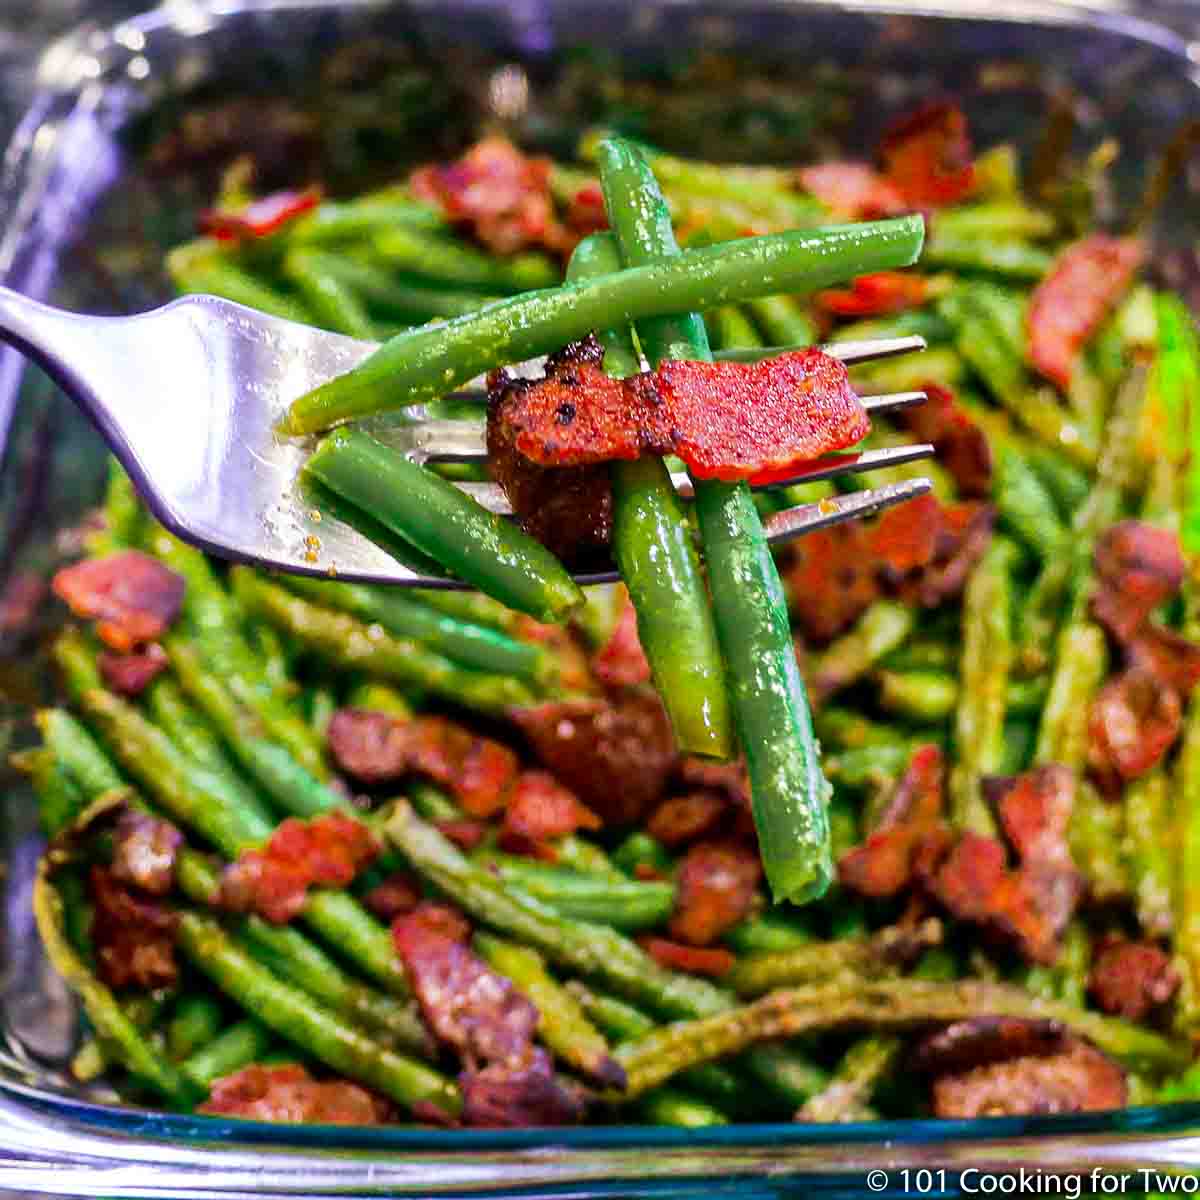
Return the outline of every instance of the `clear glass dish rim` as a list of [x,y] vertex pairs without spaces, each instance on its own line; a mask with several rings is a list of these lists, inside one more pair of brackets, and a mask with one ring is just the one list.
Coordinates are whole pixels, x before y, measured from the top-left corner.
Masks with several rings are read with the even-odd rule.
[[[1097,1114],[964,1120],[909,1119],[843,1125],[743,1124],[695,1131],[631,1125],[546,1130],[476,1131],[278,1125],[95,1104],[0,1077],[0,1188],[19,1187],[60,1194],[214,1194],[239,1189],[240,1172],[252,1170],[262,1194],[315,1193],[296,1174],[322,1176],[335,1192],[479,1190],[487,1170],[501,1188],[592,1187],[718,1175],[822,1174],[939,1166],[954,1170],[1000,1168],[1034,1161],[1048,1169],[1078,1169],[1082,1164],[1130,1170],[1146,1164],[1184,1170],[1200,1169],[1200,1140],[1184,1131],[1200,1126],[1200,1103],[1156,1105]],[[12,214],[0,227],[0,280],[38,297],[48,291],[58,244],[30,238],[38,203],[48,193],[59,147],[38,137],[50,119],[77,104],[95,104],[116,60],[123,68],[167,27],[186,41],[239,14],[387,10],[391,0],[168,0],[152,10],[137,11],[109,25],[89,20],[61,37],[40,56],[37,88],[0,164],[0,213]],[[1197,81],[1195,44],[1176,27],[1181,7],[1146,2],[1130,8],[1055,0],[1016,0],[1002,8],[984,0],[768,0],[775,8],[1098,27],[1170,52]],[[8,431],[22,365],[14,351],[0,350],[0,445]],[[151,1188],[112,1175],[135,1161],[156,1176]],[[1200,5],[1187,22],[1200,29]],[[412,1168],[439,1174],[413,1179]],[[546,1172],[550,1160],[561,1161],[562,1170]]]

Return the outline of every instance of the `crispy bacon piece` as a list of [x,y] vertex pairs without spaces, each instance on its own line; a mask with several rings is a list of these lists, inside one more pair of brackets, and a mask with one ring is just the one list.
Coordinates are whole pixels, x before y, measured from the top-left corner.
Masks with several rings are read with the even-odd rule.
[[683,845],[712,832],[727,812],[730,805],[725,796],[716,791],[705,790],[667,799],[652,812],[647,823],[647,833],[667,846]]
[[1137,520],[1126,520],[1111,526],[1097,540],[1093,557],[1099,586],[1092,600],[1092,612],[1120,643],[1128,643],[1146,625],[1153,611],[1180,590],[1186,569],[1178,537],[1174,532]]
[[728,972],[735,963],[735,955],[723,948],[701,948],[654,936],[638,937],[639,943],[647,953],[661,965],[670,969],[695,974],[718,977]]
[[269,1066],[252,1064],[232,1074],[218,1079],[211,1086],[209,1099],[196,1110],[201,1113],[272,1122],[354,1125],[378,1125],[395,1120],[395,1111],[388,1101],[355,1083],[341,1079],[315,1081],[303,1066],[296,1064]]
[[602,824],[600,818],[578,800],[575,794],[561,784],[549,773],[542,771],[524,771],[519,777],[505,813],[501,837],[510,836],[528,842],[540,842],[569,835],[580,829],[597,830]]
[[695,757],[683,757],[678,764],[678,779],[684,784],[721,793],[735,807],[748,810],[751,803],[750,783],[747,766],[743,758],[729,763],[720,763],[707,759]]
[[1116,939],[1099,951],[1093,965],[1089,981],[1089,989],[1098,1006],[1105,1012],[1139,1022],[1170,1001],[1178,989],[1181,981],[1167,954],[1156,944]]
[[697,477],[736,480],[772,476],[831,451],[844,449],[863,439],[871,426],[865,410],[851,388],[844,365],[815,348],[787,353],[755,364],[666,361],[655,371],[618,381],[606,375],[599,364],[579,357],[570,369],[556,371],[537,381],[511,381],[489,401],[489,424],[498,424],[522,455],[543,467],[575,467],[638,457],[644,453],[677,454]]
[[417,880],[404,872],[394,872],[362,896],[363,905],[381,919],[389,922],[399,915],[412,911],[421,901],[421,893]]
[[677,758],[672,732],[657,695],[631,690],[608,698],[553,701],[513,712],[514,719],[526,735],[541,762],[607,824],[627,824],[637,820],[661,795]]
[[851,626],[882,594],[876,565],[869,555],[865,527],[861,521],[849,521],[813,531],[795,543],[790,564],[783,576],[790,608],[798,618],[806,635],[816,642],[827,642]]
[[113,878],[153,895],[161,896],[169,892],[174,884],[177,854],[184,841],[182,833],[170,822],[127,807],[120,814],[113,834],[113,852],[110,867]]
[[1135,666],[1108,680],[1094,699],[1090,710],[1088,761],[1101,780],[1111,780],[1114,774],[1122,780],[1134,779],[1152,769],[1165,755],[1178,738],[1182,725],[1182,709],[1179,694],[1143,668]]
[[570,224],[564,223],[556,215],[549,185],[552,164],[549,158],[527,156],[503,137],[489,137],[478,142],[454,163],[425,165],[412,173],[409,183],[414,195],[440,209],[449,220],[469,230],[479,242],[497,254],[508,255],[530,248],[543,248],[566,257],[585,233],[594,231],[597,215],[585,198],[573,205]]
[[669,931],[675,940],[695,946],[709,946],[751,912],[761,874],[761,864],[757,851],[739,842],[700,842],[689,849],[678,869],[675,908],[669,924]]
[[[972,501],[944,505],[930,494],[886,511],[875,524],[872,536],[872,549],[881,562],[886,586],[907,600],[932,608],[961,592],[972,569],[982,556],[990,540],[995,510],[989,505]],[[922,551],[919,560],[905,561],[904,554],[914,546],[920,546]],[[919,522],[925,522],[933,534],[929,539],[914,531]]]
[[407,771],[410,739],[406,729],[407,723],[387,713],[365,709],[343,708],[334,713],[326,728],[326,736],[330,752],[339,769],[357,781],[369,785],[391,782],[401,777]]
[[983,499],[990,494],[993,465],[991,449],[986,435],[959,403],[951,390],[931,382],[921,385],[927,396],[925,403],[901,410],[895,414],[895,420],[909,430],[919,439],[934,445],[939,463],[949,471],[963,497]]
[[838,862],[839,879],[844,886],[861,895],[877,898],[895,896],[911,885],[923,872],[923,864],[939,855],[949,838],[949,831],[943,818],[943,758],[940,748],[931,744],[915,749],[905,773],[892,794],[877,825],[864,842],[845,853]]
[[465,851],[470,851],[477,847],[487,835],[489,827],[485,822],[474,819],[462,819],[458,820],[447,820],[432,822],[443,836]]
[[155,641],[163,635],[178,615],[184,596],[185,580],[148,555],[136,550],[124,550],[96,559],[86,559],[56,573],[52,584],[55,594],[66,603],[78,617],[97,620],[97,633],[107,646],[121,653],[127,653],[144,643]]
[[638,636],[636,612],[626,593],[620,615],[610,638],[592,660],[592,669],[597,679],[607,686],[630,686],[650,682],[651,670]]
[[1149,622],[1137,634],[1127,648],[1128,659],[1132,666],[1147,672],[1184,699],[1188,698],[1200,679],[1200,646],[1175,632]]
[[1122,1069],[1087,1043],[1068,1037],[1063,1051],[1049,1056],[1028,1056],[982,1066],[957,1074],[947,1074],[933,1081],[932,1106],[935,1115],[942,1118],[967,1118],[1008,1115],[1038,1115],[1103,1110],[1125,1106],[1127,1089]]
[[90,936],[95,952],[98,973],[103,981],[115,989],[132,988],[151,990],[173,984],[178,976],[174,947],[175,914],[160,901],[137,895],[110,870],[93,864],[88,875],[88,888],[93,907]]
[[359,821],[335,811],[307,821],[289,817],[275,830],[265,848],[246,851],[222,873],[221,905],[234,911],[254,911],[269,921],[287,923],[303,909],[309,886],[345,887],[380,854],[381,847],[373,832]]
[[516,1063],[497,1062],[478,1070],[467,1070],[458,1077],[463,1096],[463,1120],[466,1125],[484,1128],[522,1128],[576,1124],[584,1117],[585,1105],[583,1091],[555,1075],[549,1055],[539,1047],[530,1047],[529,1053]]
[[936,208],[956,203],[971,194],[976,184],[972,150],[965,116],[957,106],[946,102],[931,101],[892,123],[881,140],[880,155],[888,181],[896,188],[908,206],[919,209]]
[[1140,239],[1091,234],[1062,252],[1051,269],[1034,291],[1028,309],[1029,362],[1037,371],[1063,390],[1068,390],[1079,351],[1126,288],[1142,262],[1145,248]]
[[132,697],[138,695],[169,666],[168,659],[162,647],[156,642],[151,642],[140,651],[118,655],[102,651],[98,657],[98,664],[101,675],[108,687],[119,694]]
[[324,197],[320,186],[311,186],[302,190],[281,190],[262,197],[235,211],[212,209],[201,212],[198,223],[200,232],[224,241],[256,239],[266,237],[318,206]]
[[818,307],[833,315],[848,318],[891,314],[921,306],[929,300],[929,284],[925,277],[898,271],[884,271],[856,277],[848,288],[826,289],[815,293],[814,300]]
[[956,1022],[922,1039],[909,1058],[910,1067],[923,1075],[957,1075],[979,1067],[1020,1058],[1045,1057],[1062,1052],[1066,1047],[1067,1030],[1061,1023],[1050,1020],[1034,1020],[1010,1017],[980,1016]]
[[904,212],[908,206],[896,185],[866,162],[833,161],[800,168],[796,174],[802,187],[813,195],[837,216],[849,220],[859,220],[891,216]]
[[470,939],[472,930],[468,918],[456,907],[445,901],[434,901],[426,900],[420,902],[415,909],[405,915],[405,927],[410,937],[413,930],[418,927],[425,932],[435,933],[452,941],[466,944]]

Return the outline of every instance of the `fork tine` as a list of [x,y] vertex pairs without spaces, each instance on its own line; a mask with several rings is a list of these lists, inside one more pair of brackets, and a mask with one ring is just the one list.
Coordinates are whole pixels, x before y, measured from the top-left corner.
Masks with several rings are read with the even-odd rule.
[[925,403],[928,399],[927,393],[923,391],[911,391],[860,397],[861,402],[865,410],[871,414],[893,411]]
[[796,506],[774,514],[764,521],[764,529],[768,541],[774,545],[785,543],[814,530],[851,519],[871,516],[889,507],[928,493],[933,486],[927,477],[899,482],[860,492],[846,494],[814,503]]

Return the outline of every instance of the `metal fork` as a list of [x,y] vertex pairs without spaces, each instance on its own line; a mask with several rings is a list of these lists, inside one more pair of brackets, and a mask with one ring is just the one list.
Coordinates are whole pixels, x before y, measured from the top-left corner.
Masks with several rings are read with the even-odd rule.
[[[90,415],[156,518],[181,538],[217,556],[294,573],[417,586],[460,586],[405,550],[398,539],[371,540],[306,490],[298,477],[313,441],[278,437],[274,430],[292,400],[365,359],[376,345],[277,318],[216,297],[194,295],[133,317],[94,317],[64,312],[0,287],[0,336],[43,367]],[[420,461],[477,461],[485,457],[482,422],[433,422],[416,408],[370,422],[371,433]],[[929,490],[928,480],[916,479],[788,509],[765,521],[772,542],[786,541],[818,527],[876,511]],[[933,454],[932,446],[917,445],[823,459],[796,478],[811,478],[905,462]],[[920,337],[829,347],[847,363],[924,348]],[[488,483],[461,485],[495,511],[509,511],[500,491]],[[879,411],[920,400],[920,392],[871,398],[868,406]],[[584,583],[616,579],[615,571],[577,576]]]

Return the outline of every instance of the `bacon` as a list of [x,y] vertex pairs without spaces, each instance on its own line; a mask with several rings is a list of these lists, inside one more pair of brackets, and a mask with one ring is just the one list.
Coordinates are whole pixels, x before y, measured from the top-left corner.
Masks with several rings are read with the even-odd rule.
[[359,821],[336,811],[307,821],[289,817],[275,830],[265,848],[246,851],[222,873],[221,904],[232,911],[253,911],[275,923],[287,923],[303,909],[309,886],[345,887],[377,858],[382,849],[375,835]]
[[281,190],[255,200],[238,210],[207,209],[201,212],[198,221],[200,232],[224,241],[256,239],[269,236],[317,207],[323,198],[323,190],[316,185],[300,190]]
[[369,785],[391,782],[401,777],[408,768],[410,740],[406,730],[407,723],[387,713],[364,709],[344,708],[336,711],[327,724],[326,736],[330,752],[339,769],[359,782]]
[[1168,955],[1154,943],[1115,939],[1099,951],[1093,964],[1089,982],[1089,991],[1102,1011],[1136,1022],[1143,1021],[1153,1012],[1168,1003],[1178,990],[1181,980]]
[[975,186],[975,174],[966,118],[958,107],[949,103],[933,101],[927,103],[891,124],[881,140],[880,155],[886,177],[910,207],[920,209],[938,208],[956,203],[971,194]]
[[404,872],[394,872],[362,896],[362,903],[370,911],[383,920],[390,922],[399,915],[412,911],[420,903],[421,893],[417,881]]
[[1127,287],[1143,259],[1145,246],[1138,239],[1092,234],[1061,252],[1051,270],[1035,289],[1028,308],[1029,361],[1036,370],[1063,390],[1068,390],[1080,350]]
[[986,435],[959,403],[951,390],[932,383],[926,383],[922,385],[928,399],[923,403],[901,410],[895,414],[895,420],[910,431],[919,439],[934,445],[939,463],[952,475],[962,496],[966,498],[986,498],[990,494],[993,466],[991,449]]
[[695,946],[708,946],[749,914],[754,905],[756,890],[761,877],[761,864],[757,851],[736,842],[704,842],[690,847],[678,870],[675,908],[668,928],[673,939]]
[[1186,569],[1178,537],[1174,532],[1135,520],[1126,520],[1111,526],[1097,539],[1094,555],[1098,586],[1092,601],[1092,612],[1119,642],[1128,643],[1148,622],[1153,611],[1179,592]]
[[863,843],[847,851],[838,862],[839,878],[843,886],[861,895],[876,898],[895,896],[910,886],[919,875],[922,864],[945,845],[950,833],[943,819],[943,758],[940,748],[932,744],[919,747],[913,753],[906,771],[891,795],[878,823]]
[[105,644],[120,653],[128,653],[141,644],[158,640],[177,617],[184,597],[185,580],[148,555],[136,550],[126,550],[95,559],[87,559],[56,572],[52,585],[55,594],[66,603],[78,617],[97,620],[97,633]]
[[443,836],[465,851],[473,850],[482,842],[489,832],[488,823],[473,819],[458,819],[432,822]]
[[750,784],[748,770],[744,759],[726,763],[715,762],[709,759],[693,757],[683,757],[678,764],[678,778],[683,784],[721,793],[731,805],[744,810],[749,810],[751,802]]
[[856,277],[848,288],[820,290],[812,297],[818,307],[833,315],[848,318],[891,314],[921,306],[929,300],[929,284],[925,277],[897,271],[884,271]]
[[669,969],[694,974],[718,977],[727,973],[735,963],[735,955],[723,948],[700,948],[653,936],[643,936],[638,939],[639,943],[647,953],[661,965]]
[[181,832],[169,822],[129,808],[122,811],[114,831],[111,871],[113,878],[150,894],[160,896],[169,892],[174,885],[176,860],[184,840]]
[[979,1067],[1020,1058],[1045,1057],[1062,1052],[1067,1046],[1066,1028],[1058,1021],[1007,1017],[979,1016],[953,1023],[921,1040],[909,1058],[910,1068],[924,1075],[956,1075]]
[[468,918],[457,908],[445,901],[428,901],[422,901],[406,916],[405,927],[408,936],[413,936],[413,930],[419,927],[421,931],[433,933],[455,942],[466,944],[470,939],[472,931]]
[[867,163],[847,161],[834,161],[801,168],[796,173],[802,187],[813,195],[836,216],[849,220],[860,220],[896,215],[906,210],[905,198],[894,184]]
[[1069,1037],[1064,1050],[1049,1056],[1029,1056],[983,1066],[958,1074],[949,1074],[933,1081],[932,1105],[935,1116],[943,1118],[968,1118],[1009,1115],[1041,1115],[1103,1110],[1124,1107],[1128,1090],[1122,1069],[1090,1045]]
[[463,1120],[466,1125],[483,1128],[522,1128],[576,1124],[584,1117],[585,1107],[583,1092],[555,1075],[549,1055],[540,1047],[531,1047],[529,1054],[516,1063],[497,1062],[478,1070],[464,1071],[459,1078],[463,1099]]
[[680,456],[696,477],[733,480],[770,478],[830,451],[845,449],[863,438],[871,426],[865,410],[851,388],[844,365],[817,349],[790,352],[754,364],[666,361],[654,372],[616,381],[605,374],[598,363],[580,360],[569,370],[560,370],[537,381],[510,381],[489,403],[489,422],[509,431],[516,451],[540,466],[567,468],[638,457],[647,452]]
[[816,642],[827,642],[851,626],[880,596],[881,589],[875,564],[868,553],[865,527],[861,521],[849,521],[813,531],[795,543],[790,566],[785,570],[784,578],[790,608],[799,620],[806,635]]
[[[926,607],[935,607],[961,592],[971,571],[984,553],[990,540],[995,513],[992,506],[973,501],[944,505],[930,494],[885,511],[874,527],[871,547],[884,564],[885,583],[903,598]],[[904,562],[903,551],[914,544],[931,546],[931,554],[915,568]],[[914,535],[913,528],[921,521],[927,522],[933,534],[928,544],[921,533]]]
[[535,843],[572,834],[581,829],[596,830],[602,826],[600,818],[580,802],[573,792],[562,785],[549,773],[542,771],[524,771],[519,777],[506,811],[502,828],[502,837],[509,836]]
[[727,812],[730,805],[724,795],[714,791],[699,791],[668,799],[658,806],[650,816],[647,823],[647,833],[668,847],[682,845],[712,832]]
[[131,988],[150,990],[174,984],[179,975],[174,950],[175,913],[159,901],[136,895],[109,869],[93,864],[88,875],[88,888],[93,907],[90,938],[95,951],[97,971],[103,982],[116,989]]
[[607,824],[628,824],[638,819],[661,795],[677,759],[672,731],[657,696],[639,691],[631,691],[606,698],[554,701],[514,711],[513,718],[529,740],[540,762]]
[[1088,763],[1102,780],[1112,781],[1114,774],[1122,780],[1134,779],[1146,773],[1160,762],[1178,738],[1182,725],[1182,709],[1179,694],[1142,668],[1133,666],[1108,681],[1093,700],[1089,720]]
[[140,695],[151,682],[167,669],[169,663],[166,653],[158,642],[150,642],[141,651],[119,655],[102,651],[98,656],[98,666],[102,677],[109,688],[117,693],[131,697]]
[[592,669],[597,679],[607,686],[633,686],[651,681],[651,669],[638,637],[636,612],[626,592],[620,615],[610,638],[592,660]]
[[1155,624],[1148,623],[1127,646],[1128,659],[1132,666],[1147,672],[1184,699],[1188,698],[1200,679],[1200,646],[1179,634]]
[[303,1066],[292,1064],[273,1066],[252,1064],[234,1073],[218,1079],[211,1086],[209,1099],[196,1109],[200,1113],[282,1123],[307,1123],[353,1125],[375,1125],[395,1120],[395,1111],[387,1100],[350,1081],[339,1079],[315,1081]]

